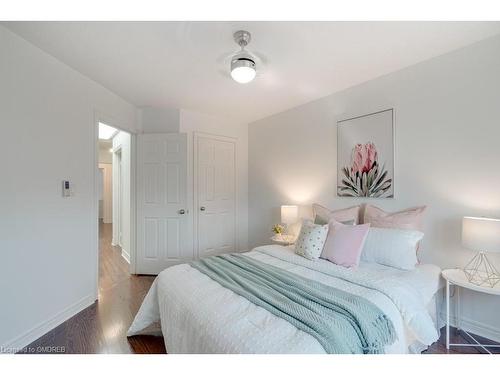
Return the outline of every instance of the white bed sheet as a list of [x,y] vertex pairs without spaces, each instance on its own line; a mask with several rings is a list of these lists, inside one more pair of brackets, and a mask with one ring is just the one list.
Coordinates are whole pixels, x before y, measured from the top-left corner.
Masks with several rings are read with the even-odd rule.
[[433,264],[420,264],[415,267],[415,270],[411,271],[400,270],[395,268],[374,263],[360,262],[359,267],[362,269],[382,272],[392,278],[397,278],[413,284],[415,288],[419,293],[424,303],[429,302],[436,292],[444,286],[444,282],[440,276],[441,270],[439,267]]
[[[363,269],[369,269],[386,273],[389,277],[400,278],[413,285],[421,297],[422,302],[426,307],[427,311],[433,322],[435,328],[438,332],[443,325],[439,320],[439,308],[441,296],[440,290],[445,286],[444,281],[441,276],[441,270],[438,266],[431,264],[420,264],[416,266],[415,270],[409,272],[378,264],[361,262],[360,265]],[[409,329],[405,327],[405,332],[408,350],[408,353],[420,353],[427,348],[429,344],[425,344],[419,341]]]
[[[129,330],[128,335],[138,334],[153,323],[160,322],[167,352],[172,353],[325,353],[323,348],[316,339],[284,320],[227,289],[186,263],[166,269],[155,280]],[[376,264],[361,263],[357,271],[348,271],[367,275],[371,279],[385,280],[382,291],[328,275],[324,271],[339,267],[325,260],[311,262],[294,254],[292,249],[276,245],[258,247],[245,255],[290,271],[303,276],[366,298],[381,308],[394,324],[398,338],[395,343],[386,348],[386,353],[406,353],[422,350],[439,336],[432,308],[434,296],[441,286],[439,266],[425,264],[420,265],[413,271],[404,271]],[[419,315],[408,317],[408,311],[417,311]]]

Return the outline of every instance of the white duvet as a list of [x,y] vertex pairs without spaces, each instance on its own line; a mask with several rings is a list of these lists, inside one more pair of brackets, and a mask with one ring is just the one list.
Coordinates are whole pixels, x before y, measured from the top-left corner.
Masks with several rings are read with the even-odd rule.
[[[154,323],[160,322],[167,353],[325,353],[323,348],[316,339],[284,320],[227,289],[186,263],[163,270],[156,278],[128,332],[129,336],[140,333]],[[431,317],[427,307],[440,286],[439,267],[431,265],[418,265],[414,271],[403,271],[375,264],[363,263],[355,270],[346,269],[325,260],[310,261],[293,253],[292,249],[276,245],[257,247],[245,255],[300,275],[363,297],[377,305],[393,322],[398,339],[395,343],[385,349],[387,353],[407,353],[414,347],[422,348],[435,342],[439,336],[435,321]]]

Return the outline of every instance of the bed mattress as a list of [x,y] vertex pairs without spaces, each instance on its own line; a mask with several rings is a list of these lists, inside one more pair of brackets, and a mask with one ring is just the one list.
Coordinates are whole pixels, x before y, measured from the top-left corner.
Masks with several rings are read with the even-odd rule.
[[[186,263],[166,269],[156,278],[128,332],[129,336],[141,333],[153,324],[159,322],[168,353],[325,353],[323,348],[314,337],[298,329],[293,325],[227,289]],[[398,339],[385,349],[385,353],[405,353],[422,350],[439,338],[434,301],[436,292],[442,287],[439,267],[428,264],[418,265],[414,271],[404,271],[376,264],[361,263],[356,270],[346,269],[325,260],[310,261],[293,253],[293,249],[277,245],[258,247],[245,255],[311,279],[363,297],[377,305],[392,320]]]

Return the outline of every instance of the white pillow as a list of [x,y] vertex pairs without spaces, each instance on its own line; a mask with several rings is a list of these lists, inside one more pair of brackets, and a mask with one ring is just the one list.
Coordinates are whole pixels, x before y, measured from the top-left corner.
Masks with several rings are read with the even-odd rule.
[[329,224],[323,225],[317,225],[309,221],[304,221],[302,224],[299,235],[295,243],[295,253],[304,257],[310,260],[315,260],[319,258],[322,252],[327,236],[329,228]]
[[361,256],[361,260],[367,262],[376,263],[405,270],[413,270],[418,261],[417,260],[415,249],[418,242],[423,238],[424,234],[420,231],[383,228],[370,227]]

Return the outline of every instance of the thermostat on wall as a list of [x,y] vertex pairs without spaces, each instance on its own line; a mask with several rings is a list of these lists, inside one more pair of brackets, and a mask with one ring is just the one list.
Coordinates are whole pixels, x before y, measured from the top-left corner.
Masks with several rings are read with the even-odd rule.
[[70,181],[66,180],[63,180],[62,183],[62,195],[63,197],[67,197],[71,196],[71,186]]

